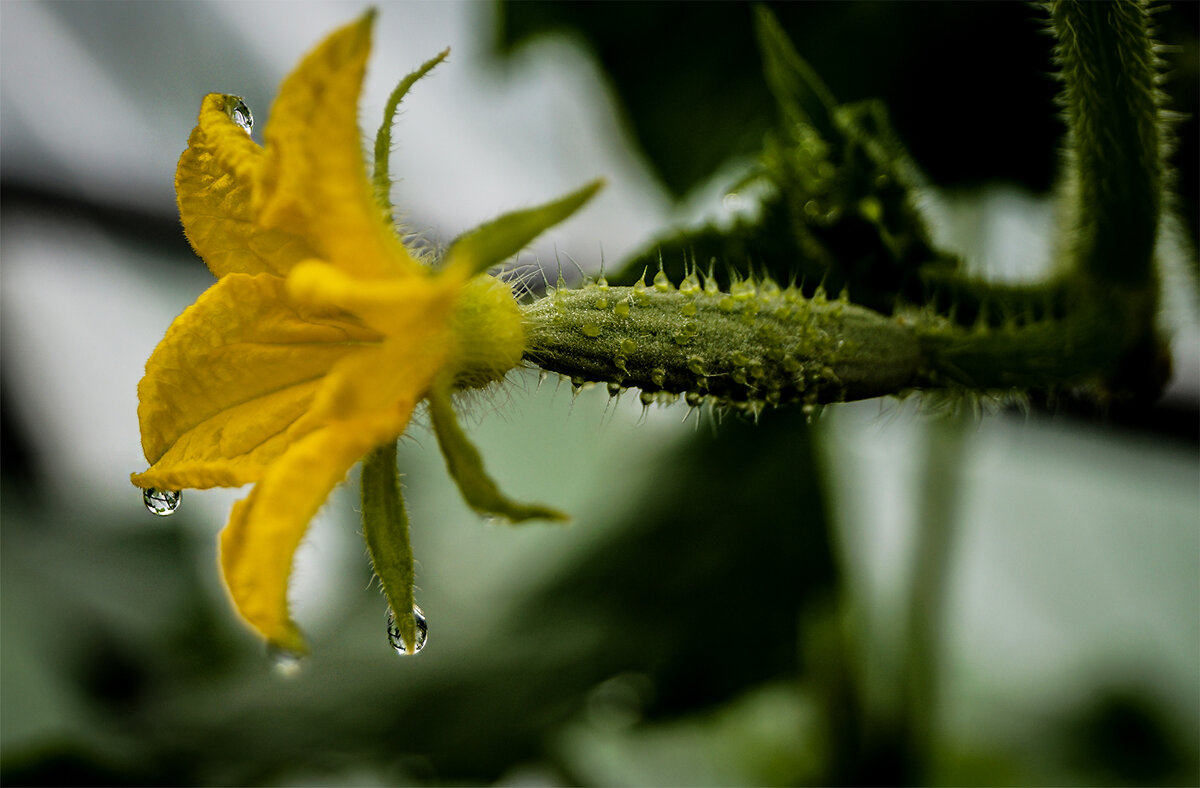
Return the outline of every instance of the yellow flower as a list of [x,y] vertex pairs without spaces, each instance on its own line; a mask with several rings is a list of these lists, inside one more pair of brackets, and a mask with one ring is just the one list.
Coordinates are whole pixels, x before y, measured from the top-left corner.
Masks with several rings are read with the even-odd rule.
[[[210,93],[202,102],[198,123],[178,164],[176,186],[181,218],[188,240],[218,280],[177,318],[149,360],[138,390],[142,443],[150,468],[131,477],[136,487],[165,490],[256,484],[247,498],[236,503],[220,541],[220,564],[232,599],[240,615],[275,647],[302,651],[303,639],[288,613],[287,585],[295,551],[317,509],[359,459],[403,434],[418,403],[429,398],[431,419],[452,473],[472,507],[516,520],[557,515],[553,510],[512,503],[498,493],[454,419],[449,399],[452,390],[487,385],[520,363],[526,340],[520,312],[508,286],[481,272],[515,253],[541,231],[572,213],[598,189],[599,182],[542,207],[509,214],[457,239],[436,268],[413,257],[397,235],[388,201],[387,151],[395,106],[410,86],[445,56],[444,52],[401,83],[391,98],[377,142],[373,178],[367,174],[356,117],[374,13],[333,33],[305,58],[281,86],[260,146],[249,137],[247,110],[236,97]],[[390,512],[392,533],[375,536],[396,543],[401,564],[408,544],[402,502]],[[392,604],[411,599],[411,568],[400,589],[384,587]],[[391,559],[373,553],[377,571]]]

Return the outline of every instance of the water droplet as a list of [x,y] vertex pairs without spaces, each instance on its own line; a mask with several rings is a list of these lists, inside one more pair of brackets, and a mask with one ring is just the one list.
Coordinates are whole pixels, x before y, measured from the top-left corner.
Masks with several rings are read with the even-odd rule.
[[272,672],[277,676],[284,679],[293,679],[301,673],[303,654],[292,650],[273,645],[269,645],[267,649],[267,655],[270,662]]
[[574,392],[578,393],[588,386],[589,382],[584,376],[573,376],[571,379],[571,384]]
[[416,626],[416,637],[414,645],[410,652],[396,623],[394,613],[389,607],[387,617],[387,632],[389,642],[398,655],[403,656],[414,655],[422,650],[427,641],[428,628],[426,617],[418,606],[414,605],[413,610]]
[[617,397],[622,391],[622,386],[618,383],[609,381],[607,384],[607,390],[610,397]]
[[655,402],[655,393],[650,391],[642,390],[639,395],[639,398],[643,406],[647,407]]
[[247,106],[241,98],[236,96],[226,96],[226,112],[231,120],[249,134],[253,127],[253,117],[251,112]]
[[182,491],[176,490],[163,490],[155,488],[148,488],[143,490],[143,502],[149,512],[158,516],[170,516],[179,508],[182,498]]

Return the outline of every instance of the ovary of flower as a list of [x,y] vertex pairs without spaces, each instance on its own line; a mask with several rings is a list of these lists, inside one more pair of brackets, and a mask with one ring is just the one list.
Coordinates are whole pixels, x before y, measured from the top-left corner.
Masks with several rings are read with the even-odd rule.
[[172,489],[256,484],[247,498],[236,503],[220,541],[220,564],[236,609],[272,645],[301,651],[303,639],[288,613],[287,585],[295,551],[313,515],[354,464],[372,449],[393,441],[404,431],[417,404],[437,392],[499,380],[521,360],[525,339],[520,313],[507,285],[479,272],[511,255],[546,227],[568,216],[596,191],[598,183],[541,208],[508,215],[460,238],[436,270],[414,258],[402,243],[367,174],[356,117],[374,18],[372,13],[330,35],[287,77],[273,106],[261,148],[230,116],[231,96],[207,95],[175,176],[179,209],[186,236],[218,280],[177,318],[149,360],[137,393],[143,446],[150,468],[131,477],[136,486]]

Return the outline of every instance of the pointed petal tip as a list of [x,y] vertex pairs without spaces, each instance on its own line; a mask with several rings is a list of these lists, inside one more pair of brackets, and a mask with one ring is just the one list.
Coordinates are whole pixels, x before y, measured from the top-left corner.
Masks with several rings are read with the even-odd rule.
[[276,632],[269,635],[264,634],[268,650],[273,653],[285,654],[293,658],[301,658],[308,655],[310,651],[306,640],[298,627],[293,623],[289,621],[286,626]]

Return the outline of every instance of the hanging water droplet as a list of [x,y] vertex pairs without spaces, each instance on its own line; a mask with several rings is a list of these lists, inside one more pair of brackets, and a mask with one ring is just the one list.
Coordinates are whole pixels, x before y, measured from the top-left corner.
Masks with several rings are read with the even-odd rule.
[[182,497],[182,491],[176,490],[163,490],[155,488],[145,488],[143,492],[143,502],[149,512],[158,516],[170,516],[179,508]]
[[387,617],[387,632],[389,642],[398,655],[403,656],[419,653],[426,644],[428,630],[426,617],[418,606],[414,605],[413,614],[416,625],[416,640],[410,652],[396,623],[393,611],[389,607]]
[[301,671],[303,654],[274,645],[268,645],[267,655],[271,665],[272,672],[277,676],[284,679],[290,679],[296,677]]
[[253,117],[251,111],[240,97],[230,95],[226,97],[226,112],[232,121],[244,130],[248,135],[253,127]]
[[611,381],[607,383],[607,390],[610,397],[616,397],[620,395],[622,391],[622,386],[618,383]]

